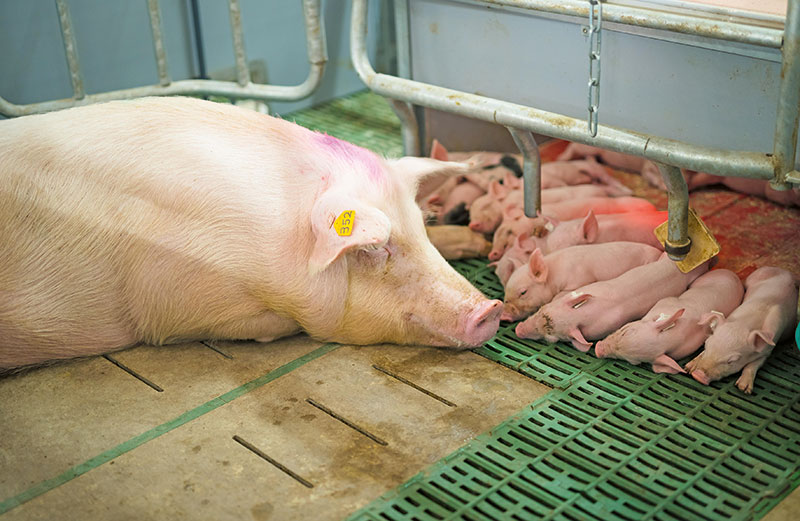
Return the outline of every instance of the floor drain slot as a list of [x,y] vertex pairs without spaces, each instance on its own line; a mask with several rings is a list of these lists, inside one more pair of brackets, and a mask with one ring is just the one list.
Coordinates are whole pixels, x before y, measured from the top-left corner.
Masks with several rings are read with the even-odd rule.
[[397,374],[377,365],[372,365],[373,368],[419,391],[450,407],[457,407],[456,404],[412,382]]
[[229,359],[233,359],[233,356],[225,352],[220,349],[211,341],[201,341],[200,343],[224,357],[224,358]]
[[387,446],[388,443],[365,429],[359,426],[328,408],[312,399],[308,398],[306,401],[311,405],[358,432],[374,441],[380,445]]
[[162,388],[145,377],[139,374],[122,363],[109,355],[103,355],[103,357],[116,366],[142,382],[158,392],[163,392],[163,388]]
[[313,488],[313,484],[300,476],[282,464],[275,460],[253,445],[237,435],[233,435],[233,440],[263,459],[301,484],[308,488]]

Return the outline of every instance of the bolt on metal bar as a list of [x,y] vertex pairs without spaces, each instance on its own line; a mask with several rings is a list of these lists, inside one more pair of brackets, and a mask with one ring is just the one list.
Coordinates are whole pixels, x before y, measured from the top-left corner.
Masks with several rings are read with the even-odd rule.
[[773,160],[768,154],[752,151],[735,151],[701,146],[605,125],[598,125],[598,135],[593,139],[586,133],[586,121],[526,106],[375,72],[369,60],[366,47],[367,0],[353,0],[351,30],[351,55],[354,66],[361,79],[372,91],[384,96],[493,123],[621,152],[684,168],[725,176],[736,176],[770,180],[774,175]]
[[237,81],[240,86],[244,87],[250,83],[250,74],[244,47],[241,19],[241,10],[238,0],[229,0],[229,14],[233,40]]
[[[588,94],[588,126],[589,132],[592,137],[596,137],[598,130],[598,113],[600,98],[600,94],[601,56],[600,51],[601,43],[602,19],[603,7],[602,0],[589,0],[590,5],[589,12],[589,71]],[[597,15],[595,16],[595,6],[597,6]]]
[[776,166],[775,177],[771,185],[777,189],[788,189],[787,173],[795,170],[796,151],[798,135],[798,124],[800,120],[800,0],[790,0],[788,6],[782,51],[782,59],[781,78],[774,143],[773,156]]
[[76,39],[73,31],[69,9],[65,0],[56,0],[56,5],[58,12],[66,58],[73,90],[73,97],[76,99],[82,99],[86,97],[78,56]]
[[660,171],[668,191],[668,234],[665,243],[665,250],[672,261],[679,261],[685,259],[691,247],[691,241],[688,234],[688,217],[689,209],[688,204],[689,198],[687,185],[682,173],[679,168],[661,163],[656,163]]
[[147,0],[153,40],[153,43],[160,85],[165,86],[169,85],[171,81],[169,76],[167,58],[163,39],[160,12],[159,0]]
[[[655,29],[727,41],[751,44],[764,47],[781,48],[783,34],[781,30],[771,27],[758,26],[736,21],[711,19],[626,5],[605,4],[603,16],[605,21],[646,28]],[[589,16],[589,7],[585,0],[452,0],[461,3],[515,8],[554,14],[573,16],[585,19]]]
[[[23,105],[12,103],[0,96],[0,114],[13,117],[46,112],[82,105],[148,96],[195,95],[216,95],[236,99],[245,98],[267,100],[292,101],[302,99],[312,94],[320,84],[328,57],[325,38],[324,22],[321,15],[320,0],[303,0],[303,8],[307,45],[307,53],[310,69],[307,77],[301,84],[289,86],[277,85],[266,85],[249,83],[245,86],[232,82],[208,80],[186,80],[174,81],[167,85],[152,85],[86,95],[83,88],[77,63],[74,41],[69,24],[65,42],[72,40],[71,46],[65,43],[65,47],[70,47],[72,51],[67,50],[67,58],[74,57],[75,66],[70,66],[71,71],[76,71],[73,80],[74,97],[70,98]],[[56,0],[59,6],[63,4],[64,12],[67,12],[64,0]]]
[[523,156],[523,189],[524,211],[525,215],[530,218],[537,217],[541,212],[541,161],[539,148],[531,132],[510,127],[506,127]]

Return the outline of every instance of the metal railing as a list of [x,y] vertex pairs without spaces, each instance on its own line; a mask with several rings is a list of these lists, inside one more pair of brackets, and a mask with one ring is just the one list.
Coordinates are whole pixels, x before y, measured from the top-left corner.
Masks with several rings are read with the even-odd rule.
[[310,69],[308,76],[301,84],[290,86],[256,84],[251,82],[244,46],[239,0],[228,0],[236,68],[237,82],[198,79],[171,81],[169,74],[168,64],[162,31],[159,0],[147,0],[154,49],[159,80],[158,85],[145,86],[87,95],[85,91],[69,9],[66,0],[56,0],[66,57],[73,93],[71,98],[28,104],[14,104],[0,97],[0,113],[9,116],[19,116],[62,109],[78,105],[156,95],[216,95],[236,99],[249,99],[291,101],[302,99],[310,95],[320,84],[327,58],[324,24],[320,11],[320,0],[302,0],[307,46],[307,53]]
[[[525,157],[538,157],[532,132],[646,158],[663,165],[669,191],[669,231],[667,249],[674,245],[677,252],[686,242],[688,200],[686,184],[682,176],[671,175],[678,167],[725,176],[735,176],[770,180],[776,189],[789,189],[787,182],[800,183],[800,173],[794,170],[800,97],[800,0],[790,0],[784,31],[733,21],[706,19],[630,7],[607,4],[603,7],[603,20],[633,26],[638,26],[761,46],[781,48],[783,57],[773,154],[707,147],[601,124],[597,126],[596,137],[587,131],[587,121],[530,107],[376,72],[369,61],[366,48],[367,0],[353,0],[351,34],[351,54],[355,68],[363,82],[374,92],[402,103],[408,103],[458,114],[506,126]],[[585,0],[453,0],[464,3],[515,8],[554,14],[589,17],[591,3]],[[537,163],[525,169],[525,213],[532,218],[539,210],[540,171]],[[412,133],[406,128],[415,125],[412,110],[397,110],[404,127],[404,137]],[[410,147],[407,142],[406,153],[419,153],[418,138]],[[677,260],[686,256],[678,253],[670,256]]]

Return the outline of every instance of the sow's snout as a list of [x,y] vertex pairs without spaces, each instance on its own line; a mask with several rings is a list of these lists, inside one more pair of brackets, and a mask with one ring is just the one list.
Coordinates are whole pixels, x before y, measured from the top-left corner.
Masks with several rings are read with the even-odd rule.
[[463,340],[464,344],[468,347],[478,347],[492,338],[496,333],[499,327],[500,318],[503,312],[503,303],[498,300],[487,300],[482,302],[470,312],[466,316],[464,329]]

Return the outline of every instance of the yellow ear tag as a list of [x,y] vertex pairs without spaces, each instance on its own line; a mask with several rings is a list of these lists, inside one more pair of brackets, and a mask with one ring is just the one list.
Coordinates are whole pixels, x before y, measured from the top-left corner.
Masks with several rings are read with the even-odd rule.
[[350,236],[353,229],[355,217],[355,210],[348,210],[342,212],[336,219],[333,224],[333,226],[339,236]]

